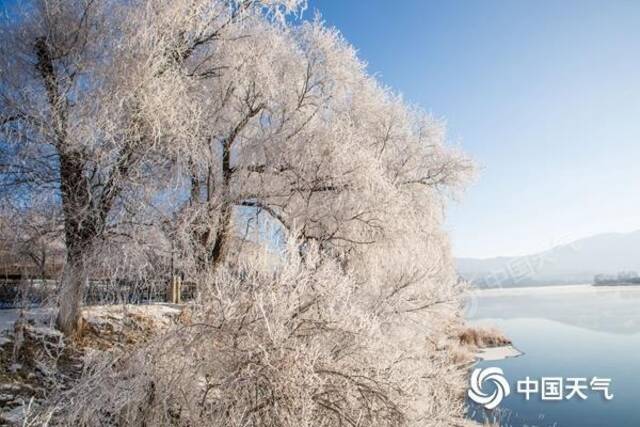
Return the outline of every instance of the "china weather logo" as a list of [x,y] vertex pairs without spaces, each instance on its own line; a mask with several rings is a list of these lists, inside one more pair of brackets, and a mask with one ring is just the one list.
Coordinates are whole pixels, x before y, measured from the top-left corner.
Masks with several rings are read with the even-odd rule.
[[[510,394],[510,387],[501,368],[494,367],[483,369],[475,369],[471,376],[470,383],[470,387],[468,391],[468,396],[475,402],[490,410],[498,406],[504,398]],[[484,387],[488,382],[493,383],[493,392],[490,393],[483,390]]]

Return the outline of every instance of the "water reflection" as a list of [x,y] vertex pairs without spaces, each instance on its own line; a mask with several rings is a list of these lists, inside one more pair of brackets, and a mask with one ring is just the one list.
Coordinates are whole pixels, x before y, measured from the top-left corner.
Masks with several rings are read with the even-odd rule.
[[473,309],[468,318],[472,320],[491,318],[499,319],[538,318],[552,320],[569,325],[591,330],[619,334],[634,334],[640,332],[640,287],[559,286],[559,287],[514,289],[507,288],[494,290],[473,292],[470,297],[476,300],[469,304]]
[[[482,362],[478,367],[499,366],[504,370],[506,377],[513,381],[527,376],[539,378],[544,376],[575,377],[591,377],[596,376],[612,378],[613,400],[608,401],[592,396],[586,401],[573,400],[552,402],[535,399],[526,402],[521,395],[513,394],[504,400],[500,407],[501,426],[550,426],[561,427],[584,426],[640,426],[640,406],[637,402],[640,388],[640,288],[597,288],[581,286],[538,289],[483,291],[475,294],[470,308],[469,317],[472,323],[496,326],[504,331],[526,355],[497,362]],[[481,410],[475,410],[474,419],[482,420],[486,414]]]

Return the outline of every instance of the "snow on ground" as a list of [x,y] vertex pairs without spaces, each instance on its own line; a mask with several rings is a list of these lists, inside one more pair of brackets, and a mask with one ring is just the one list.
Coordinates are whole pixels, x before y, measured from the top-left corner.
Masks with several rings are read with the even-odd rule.
[[510,344],[505,346],[485,348],[481,349],[476,355],[480,360],[485,361],[493,361],[516,357],[520,357],[523,353]]
[[[43,324],[47,324],[52,321],[54,312],[52,308],[27,308],[25,311],[26,318],[36,320],[36,323]],[[4,332],[4,331],[13,329],[14,323],[20,316],[21,309],[0,309],[0,333]]]
[[[15,360],[15,348],[13,340],[22,343],[16,348],[42,345],[44,349],[66,350],[62,334],[53,327],[56,309],[50,308],[6,309],[0,311],[0,345],[6,345],[0,352],[8,351],[8,354],[0,354],[2,363],[0,370],[4,374],[0,376],[0,425],[21,425],[25,409],[30,403],[37,404],[44,394],[51,378],[68,379],[68,374],[82,365],[80,348],[68,348],[65,367],[72,370],[60,370],[57,364],[49,365],[50,360],[45,357],[49,352],[26,351],[25,361],[19,358]],[[108,348],[125,343],[141,342],[151,334],[175,323],[184,309],[184,305],[158,303],[145,305],[119,305],[91,306],[83,308],[83,317],[87,325],[81,344],[100,348],[104,345]],[[23,314],[28,322],[14,338],[14,324]],[[46,358],[42,360],[31,356],[39,353]]]
[[184,305],[164,303],[151,303],[153,304],[135,305],[113,305],[93,306],[87,307],[83,309],[83,317],[89,322],[99,322],[101,318],[121,319],[125,314],[144,315],[150,316],[156,318],[164,318],[179,315]]
[[[179,315],[184,305],[161,303],[153,303],[142,305],[115,305],[91,306],[83,308],[83,317],[90,323],[102,323],[104,319],[117,320],[121,320],[125,313],[137,315],[145,315],[163,323],[168,322],[170,318]],[[55,309],[47,307],[45,308],[29,308],[25,309],[25,315],[28,320],[35,320],[35,323],[44,326],[52,326],[54,321]],[[0,309],[0,336],[5,331],[13,329],[15,322],[20,315],[21,309]],[[6,338],[0,337],[0,341]]]

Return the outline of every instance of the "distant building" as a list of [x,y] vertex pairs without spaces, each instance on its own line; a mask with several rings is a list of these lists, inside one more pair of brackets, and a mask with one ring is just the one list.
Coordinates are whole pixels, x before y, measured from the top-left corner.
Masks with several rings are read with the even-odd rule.
[[605,274],[599,274],[594,277],[594,285],[633,285],[640,284],[640,277],[637,272],[633,271],[621,271],[617,275]]

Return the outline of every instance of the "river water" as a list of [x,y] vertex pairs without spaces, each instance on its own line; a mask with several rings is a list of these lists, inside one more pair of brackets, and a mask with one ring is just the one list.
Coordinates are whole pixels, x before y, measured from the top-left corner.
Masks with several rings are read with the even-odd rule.
[[[468,400],[470,416],[479,421],[487,419],[498,420],[501,426],[528,427],[540,426],[567,427],[640,426],[640,287],[597,287],[580,285],[537,288],[479,290],[472,294],[467,305],[467,317],[472,324],[497,327],[505,333],[523,354],[519,357],[496,361],[479,362],[475,368],[498,367],[502,369],[512,392],[491,412]],[[526,380],[527,376],[532,382],[541,381],[543,377],[562,378],[562,400],[549,400],[547,395],[543,400],[540,382],[537,393],[531,393],[527,401],[524,393],[517,393],[517,382]],[[605,399],[603,390],[595,388],[581,389],[587,398],[574,397],[566,399],[573,381],[567,378],[584,378],[589,385],[593,378],[610,379],[609,392],[614,396],[609,400]]]

